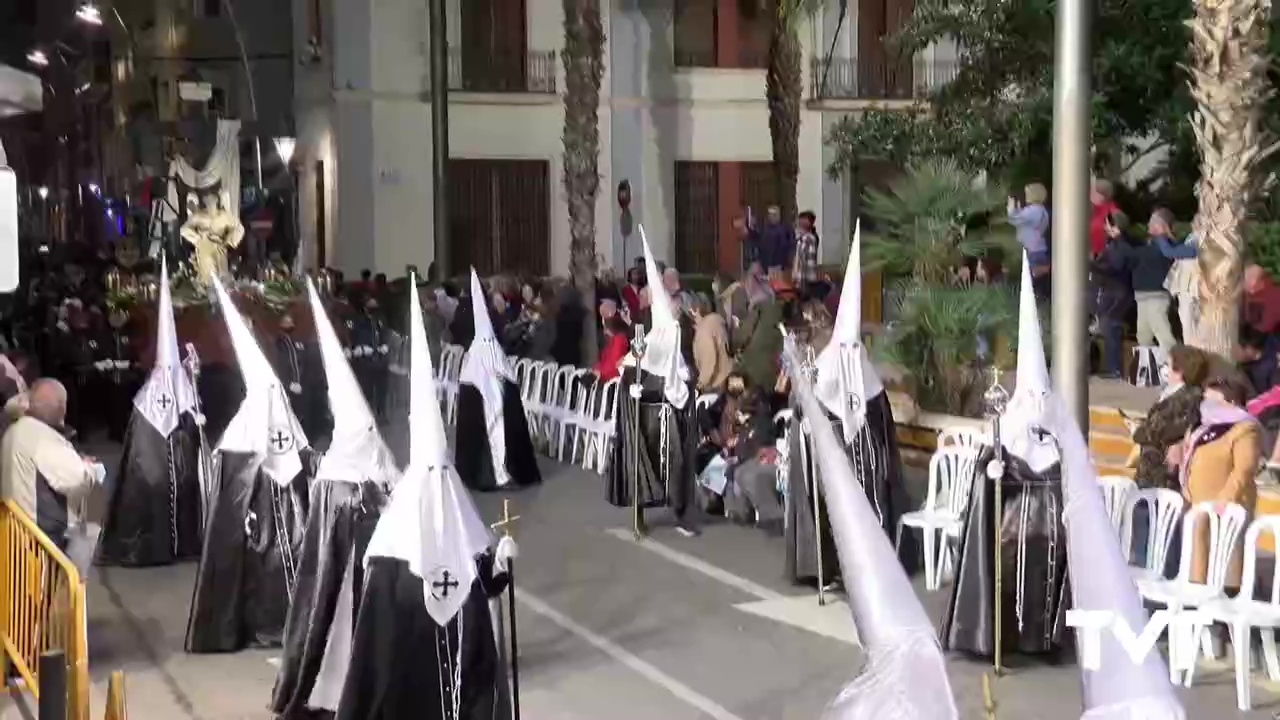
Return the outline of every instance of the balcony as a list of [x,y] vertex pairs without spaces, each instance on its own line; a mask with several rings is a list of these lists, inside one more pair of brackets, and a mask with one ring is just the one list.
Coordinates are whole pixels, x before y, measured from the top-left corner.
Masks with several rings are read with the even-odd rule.
[[810,61],[810,101],[842,100],[875,101],[893,100],[906,101],[920,100],[955,77],[958,63],[954,60],[930,60],[917,56],[908,61],[882,58],[812,57]]
[[556,51],[531,51],[519,53],[488,53],[476,48],[449,48],[449,90],[454,92],[557,95],[557,70],[559,61]]

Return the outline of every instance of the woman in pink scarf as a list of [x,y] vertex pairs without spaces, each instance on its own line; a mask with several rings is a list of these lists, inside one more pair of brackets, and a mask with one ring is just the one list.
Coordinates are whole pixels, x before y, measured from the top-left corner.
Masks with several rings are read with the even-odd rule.
[[1268,459],[1269,466],[1280,468],[1280,386],[1276,386],[1249,401],[1247,408],[1248,412],[1258,420],[1262,427],[1262,448]]
[[[1261,455],[1260,425],[1245,409],[1246,387],[1235,378],[1215,377],[1206,384],[1200,411],[1200,425],[1190,433],[1184,442],[1171,448],[1168,457],[1170,464],[1178,467],[1183,496],[1189,507],[1204,502],[1212,502],[1219,513],[1230,503],[1242,505],[1252,518],[1257,502],[1256,478]],[[1202,584],[1205,580],[1209,546],[1209,523],[1199,520],[1195,533],[1190,576],[1192,582]],[[1227,588],[1239,588],[1243,555],[1237,547],[1225,583]]]

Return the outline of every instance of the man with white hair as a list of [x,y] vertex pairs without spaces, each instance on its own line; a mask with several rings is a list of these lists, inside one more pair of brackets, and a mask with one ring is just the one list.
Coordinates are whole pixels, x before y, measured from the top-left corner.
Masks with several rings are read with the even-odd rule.
[[687,312],[693,307],[693,296],[682,288],[680,274],[676,268],[668,266],[662,273],[662,283],[677,310]]
[[59,547],[65,550],[69,516],[68,505],[82,500],[97,481],[101,481],[105,475],[104,467],[93,459],[81,456],[61,431],[65,424],[68,392],[58,380],[45,378],[37,381],[30,387],[27,413],[11,425],[0,442],[0,497],[11,499],[36,522],[39,528]]

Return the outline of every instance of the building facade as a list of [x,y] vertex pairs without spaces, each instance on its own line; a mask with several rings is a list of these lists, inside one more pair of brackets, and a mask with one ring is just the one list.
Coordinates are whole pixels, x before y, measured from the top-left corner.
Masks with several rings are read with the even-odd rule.
[[[741,263],[732,219],[749,211],[760,214],[774,201],[764,72],[769,38],[769,13],[750,13],[739,0],[603,0],[607,64],[600,97],[601,191],[597,205],[597,248],[605,264],[624,266],[640,253],[638,233],[623,234],[614,190],[623,179],[632,186],[632,215],[644,228],[656,255],[688,272],[731,270]],[[398,273],[409,263],[425,268],[432,259],[431,91],[428,80],[428,21],[426,3],[409,0],[295,0],[294,44],[300,54],[295,89],[301,233],[312,264]],[[504,270],[563,275],[569,264],[569,220],[562,178],[563,7],[555,0],[449,0],[449,210],[454,270],[473,263],[483,272]],[[800,133],[799,207],[817,213],[825,260],[842,259],[863,178],[830,179],[825,170],[833,155],[822,147],[826,131],[839,117],[873,106],[912,107],[928,87],[947,78],[955,53],[937,48],[905,61],[892,55],[882,40],[910,15],[910,0],[853,0],[802,23],[806,98]]]

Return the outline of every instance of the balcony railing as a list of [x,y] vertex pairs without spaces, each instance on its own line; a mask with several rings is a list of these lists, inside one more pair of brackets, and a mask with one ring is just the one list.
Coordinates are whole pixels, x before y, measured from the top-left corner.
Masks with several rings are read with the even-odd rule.
[[449,48],[449,90],[461,92],[556,94],[558,58],[556,51],[532,51],[517,53],[482,53],[471,49]]
[[929,60],[919,56],[908,60],[879,58],[811,57],[811,77],[810,100],[838,99],[853,100],[905,100],[922,99],[955,77],[957,66],[955,61]]

